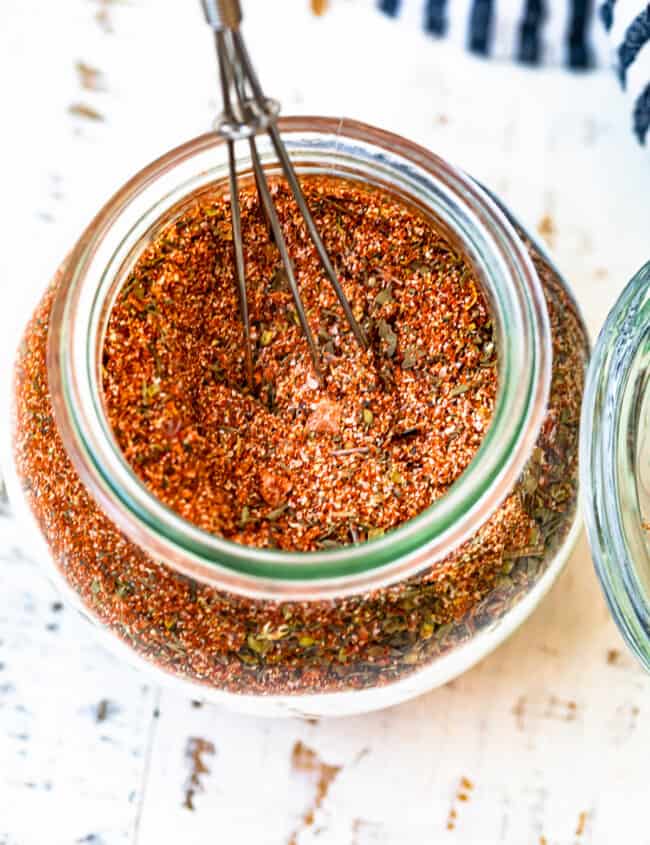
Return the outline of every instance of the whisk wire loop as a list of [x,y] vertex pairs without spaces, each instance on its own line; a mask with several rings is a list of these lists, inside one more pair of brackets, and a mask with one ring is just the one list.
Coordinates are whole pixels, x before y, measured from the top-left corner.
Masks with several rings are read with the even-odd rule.
[[299,322],[306,339],[317,377],[322,384],[322,374],[319,351],[309,324],[289,253],[272,197],[270,186],[257,149],[255,136],[266,130],[326,275],[332,285],[348,322],[358,342],[365,348],[367,339],[352,311],[311,214],[292,163],[277,126],[278,104],[265,96],[239,28],[241,16],[238,0],[202,0],[207,20],[214,31],[224,112],[215,123],[215,130],[227,141],[228,151],[233,240],[240,313],[244,331],[246,375],[249,386],[253,386],[253,356],[249,313],[236,162],[235,141],[247,139],[258,193],[271,238],[279,250]]
[[[253,384],[253,362],[245,268],[241,222],[241,214],[236,166],[235,145],[233,139],[227,139],[227,143],[229,163],[229,180],[233,241],[240,313],[244,333],[245,349],[245,364],[247,383],[252,390]],[[224,31],[216,31],[215,36],[219,63],[223,102],[225,111],[231,114],[232,108],[230,90],[228,83],[228,68],[225,58]]]

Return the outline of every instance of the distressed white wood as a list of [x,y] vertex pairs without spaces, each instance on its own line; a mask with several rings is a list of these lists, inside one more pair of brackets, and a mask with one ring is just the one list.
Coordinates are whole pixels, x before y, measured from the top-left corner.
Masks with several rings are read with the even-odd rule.
[[21,552],[21,537],[15,535],[8,518],[0,518],[0,739],[0,842],[10,845],[39,845],[47,841],[58,843],[87,842],[96,845],[133,842],[158,690],[145,679],[125,672],[118,661],[108,657],[89,634],[88,627],[68,608],[64,607],[35,564]]
[[[605,607],[583,538],[564,575],[536,613],[505,645],[462,678],[419,699],[383,713],[316,724],[262,721],[192,704],[174,691],[161,689],[105,653],[70,610],[52,611],[56,596],[26,552],[29,543],[10,518],[0,515],[0,844],[5,845],[66,845],[84,841],[102,845],[227,842],[310,845],[412,845],[426,842],[573,845],[650,842],[646,829],[650,680],[627,653]],[[437,43],[405,33],[370,11],[371,0],[332,0],[328,14],[318,20],[308,13],[308,0],[247,0],[248,38],[269,92],[281,98],[285,112],[354,116],[401,132],[460,164],[498,192],[533,230],[541,223],[561,268],[573,283],[594,332],[628,278],[649,257],[650,157],[631,140],[625,102],[608,74],[570,77],[559,71],[536,73],[472,61]],[[3,81],[0,283],[0,378],[7,378],[11,330],[19,327],[24,304],[34,300],[86,221],[114,188],[145,162],[208,126],[217,106],[210,44],[194,0],[126,0],[117,4],[80,0],[45,3],[3,0],[0,16],[0,77]],[[298,740],[328,764],[342,767],[308,827],[302,820],[316,799],[319,772],[294,772],[289,759]],[[186,751],[192,737],[213,744],[193,796],[194,812],[183,806],[190,772]],[[75,67],[78,60],[101,69],[105,92],[82,91]],[[68,106],[81,103],[98,110],[106,119],[96,123],[69,115]],[[95,17],[105,11],[114,32],[106,32]],[[97,722],[97,707],[108,699],[106,721]],[[295,47],[289,51],[282,28],[291,29]]]

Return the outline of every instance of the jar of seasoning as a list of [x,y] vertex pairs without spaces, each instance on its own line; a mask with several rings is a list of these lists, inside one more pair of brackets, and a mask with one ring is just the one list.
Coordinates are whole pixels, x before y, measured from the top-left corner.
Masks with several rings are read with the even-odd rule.
[[[227,335],[212,290],[188,258],[193,243],[204,256],[203,234],[228,242],[223,220],[227,177],[227,148],[214,134],[197,138],[150,165],[122,188],[95,218],[61,268],[26,329],[18,354],[12,393],[14,473],[10,473],[10,493],[45,540],[57,582],[84,615],[138,665],[185,686],[190,694],[261,715],[344,715],[388,706],[445,683],[489,653],[531,613],[563,567],[577,534],[578,427],[589,344],[578,309],[558,271],[513,218],[466,174],[404,139],[355,122],[317,118],[281,119],[281,130],[339,274],[364,287],[363,302],[350,293],[380,362],[378,386],[390,407],[393,385],[425,385],[430,397],[412,415],[408,390],[383,429],[383,416],[364,403],[343,438],[327,428],[348,425],[346,413],[290,395],[297,379],[270,387],[262,364],[257,396],[241,397],[220,359]],[[292,431],[252,461],[243,431],[262,401],[269,431],[290,407],[306,453],[287,451]],[[402,515],[383,529],[329,499],[379,465],[382,484],[373,476],[357,506]],[[227,532],[216,530],[234,481],[205,487],[216,462],[226,460],[248,492]],[[346,384],[358,371],[339,356],[336,314],[319,340]],[[260,361],[285,330],[263,320],[255,329]],[[408,325],[413,308],[431,320],[407,348],[397,319]],[[305,486],[328,514],[326,527],[301,516]],[[192,346],[206,312],[215,323],[209,352]],[[162,362],[158,339],[181,331],[184,341]],[[194,350],[171,385],[163,374],[186,348]],[[266,301],[283,296],[277,273],[260,287]],[[260,137],[261,160],[271,177],[276,171],[272,148]],[[184,427],[189,412],[213,415],[189,436]],[[277,359],[292,372],[308,359],[288,351]],[[324,442],[337,462],[317,476]],[[285,462],[268,483],[265,472],[279,454]],[[444,431],[436,431],[427,411],[443,414]],[[209,254],[210,273],[219,272],[221,253]],[[290,245],[298,263],[302,241],[299,231]],[[206,425],[220,437],[206,452]],[[247,253],[251,285],[255,285],[256,259]],[[417,499],[415,479],[426,485],[428,499]],[[393,243],[399,270],[384,257]],[[290,528],[304,545],[286,546]],[[211,377],[196,376],[205,356]],[[244,183],[251,162],[238,162]]]
[[629,646],[646,669],[650,669],[650,462],[648,458],[650,446],[650,393],[647,388],[649,371],[647,339],[650,328],[650,264],[646,264],[632,279],[616,303],[599,335],[587,380],[581,440],[581,476],[584,487],[583,505],[594,563],[612,614]]

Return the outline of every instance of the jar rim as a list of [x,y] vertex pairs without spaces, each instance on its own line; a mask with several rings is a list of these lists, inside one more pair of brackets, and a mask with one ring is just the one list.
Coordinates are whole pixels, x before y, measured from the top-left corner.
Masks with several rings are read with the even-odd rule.
[[[102,329],[102,310],[110,293],[111,275],[142,232],[196,186],[210,184],[225,177],[224,142],[212,132],[189,141],[145,167],[115,194],[82,235],[68,261],[53,304],[48,345],[48,367],[55,419],[69,456],[90,494],[126,536],[156,558],[189,576],[246,595],[297,599],[357,593],[401,580],[446,555],[476,532],[511,491],[533,448],[546,411],[551,375],[550,328],[540,281],[524,245],[498,204],[471,178],[432,153],[396,135],[352,120],[317,117],[286,117],[278,124],[298,171],[308,161],[326,161],[326,173],[355,172],[369,180],[387,180],[441,218],[481,268],[500,329],[499,388],[493,417],[477,454],[444,496],[417,516],[376,539],[330,551],[289,552],[245,546],[204,531],[164,506],[140,481],[122,456],[103,412],[97,373],[97,341]],[[265,167],[273,163],[272,150],[260,149]]]
[[647,388],[650,371],[647,348],[650,331],[650,261],[632,277],[610,312],[599,334],[587,375],[581,421],[580,456],[580,482],[583,510],[595,568],[612,614],[627,643],[646,668],[650,669],[650,537],[648,530],[648,510],[650,490],[644,472],[644,453],[647,461],[647,444],[645,438],[650,435],[650,393]]

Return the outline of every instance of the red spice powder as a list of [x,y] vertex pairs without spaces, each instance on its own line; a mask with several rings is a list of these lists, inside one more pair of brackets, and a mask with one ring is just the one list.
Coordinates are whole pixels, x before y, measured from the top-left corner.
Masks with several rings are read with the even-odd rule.
[[223,196],[204,197],[189,207],[157,237],[136,263],[110,316],[104,348],[103,385],[107,412],[120,446],[136,473],[162,502],[199,527],[243,544],[306,551],[364,540],[410,519],[442,495],[470,462],[482,440],[494,406],[497,378],[493,328],[485,297],[471,268],[431,223],[393,197],[337,178],[304,179],[303,189],[353,310],[371,342],[366,351],[356,343],[285,183],[274,184],[273,192],[312,330],[319,341],[325,375],[322,388],[315,376],[277,250],[270,243],[254,186],[241,192],[242,224],[255,361],[255,391],[249,393],[244,376],[244,351],[233,266],[229,204]]

